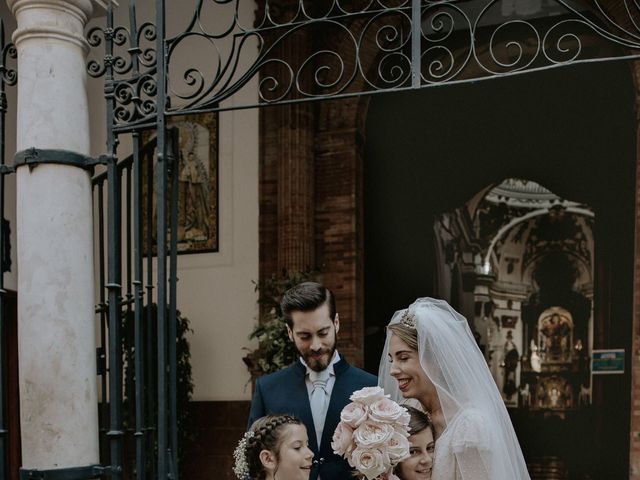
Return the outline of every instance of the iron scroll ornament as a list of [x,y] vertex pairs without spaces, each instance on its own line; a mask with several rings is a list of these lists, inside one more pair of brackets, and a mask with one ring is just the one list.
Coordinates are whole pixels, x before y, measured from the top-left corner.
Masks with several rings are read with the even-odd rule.
[[[541,6],[537,12],[509,11],[509,5],[520,3],[515,0],[326,0],[265,0],[255,13],[245,0],[195,0],[194,11],[179,33],[162,40],[166,80],[166,114],[171,115],[253,107],[411,89],[497,77],[552,68],[575,63],[640,57],[640,3],[636,0],[618,0],[615,19],[611,11],[611,1],[530,0],[524,3]],[[88,73],[99,78],[111,65],[114,78],[108,79],[107,92],[114,96],[116,104],[113,120],[117,130],[152,123],[157,113],[157,73],[156,26],[147,21],[138,29],[93,27],[88,34],[89,42],[94,48],[105,42],[105,53],[101,61],[91,60]],[[246,101],[228,99],[245,87],[258,91]],[[163,0],[157,0],[157,8],[166,8]],[[193,51],[199,51],[199,59],[194,59]]]
[[10,61],[14,63],[17,58],[17,50],[14,44],[9,42],[5,42],[5,32],[4,21],[0,19],[0,81],[2,84],[0,88],[0,93],[2,96],[2,103],[3,113],[6,109],[5,86],[15,86],[18,78],[17,71],[14,67],[9,66]]
[[[113,117],[115,125],[133,125],[155,121],[157,88],[157,65],[156,50],[153,45],[156,38],[156,28],[152,22],[144,22],[139,29],[134,25],[129,29],[123,26],[102,28],[94,27],[88,31],[87,38],[89,44],[93,49],[104,44],[106,50],[101,62],[93,58],[88,64],[88,72],[91,77],[100,78],[108,72],[112,78],[107,78],[105,84],[105,94],[115,99]],[[126,47],[126,52],[116,53],[119,47]]]

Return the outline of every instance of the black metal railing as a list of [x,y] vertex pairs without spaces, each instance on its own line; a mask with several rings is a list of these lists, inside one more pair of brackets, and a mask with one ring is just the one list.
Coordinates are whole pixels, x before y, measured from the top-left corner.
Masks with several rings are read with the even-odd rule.
[[[8,61],[17,59],[17,52],[14,45],[6,41],[4,21],[0,18],[0,258],[3,264],[6,256],[5,233],[5,176],[14,172],[6,164],[6,147],[5,143],[6,129],[6,117],[8,106],[6,90],[6,86],[14,86],[17,82],[17,73],[15,69],[9,67]],[[6,346],[5,305],[6,290],[4,284],[4,264],[0,272],[0,480],[8,478],[8,432],[6,415],[7,387],[7,357],[5,353]]]
[[[102,374],[102,464],[110,466],[113,479],[134,478],[143,479],[178,478],[177,453],[176,361],[177,175],[177,130],[167,131],[165,123],[165,56],[156,57],[155,52],[161,50],[164,37],[164,8],[157,8],[156,26],[148,22],[137,28],[136,1],[129,3],[129,28],[113,26],[113,5],[108,6],[105,28],[93,28],[87,36],[93,46],[104,45],[104,61],[101,66],[94,62],[89,62],[89,72],[95,76],[103,76],[107,113],[107,158],[111,159],[105,171],[94,177],[94,189],[98,214],[100,303],[97,309],[101,324],[101,348],[108,360],[107,382]],[[125,131],[116,127],[128,113],[122,104],[126,97],[136,105],[135,125]],[[131,135],[132,154],[120,162],[116,160],[119,140],[122,135]],[[128,44],[129,60],[124,66],[121,58],[114,54],[114,48]],[[145,95],[154,95],[154,102],[139,99]],[[122,88],[135,84],[141,89],[135,91]],[[121,75],[129,74],[129,81],[123,84]],[[147,44],[156,41],[155,48]]]
[[[164,169],[157,156],[158,139],[154,132],[144,132],[143,136],[150,140],[142,146],[141,132],[136,132],[134,139],[135,153],[122,160],[109,162],[105,171],[94,176],[93,182],[97,227],[97,257],[99,300],[96,310],[100,324],[100,344],[97,350],[108,368],[99,368],[101,391],[100,423],[101,429],[101,463],[112,467],[112,478],[177,478],[176,337],[176,265],[177,171],[173,167],[176,161],[177,129],[167,132],[167,153]],[[162,258],[161,237],[167,238],[168,231],[170,240]],[[169,264],[169,275],[162,277],[161,263]],[[165,477],[157,476],[164,467]],[[165,300],[158,294],[164,288]],[[172,182],[172,188],[167,188],[168,179]]]

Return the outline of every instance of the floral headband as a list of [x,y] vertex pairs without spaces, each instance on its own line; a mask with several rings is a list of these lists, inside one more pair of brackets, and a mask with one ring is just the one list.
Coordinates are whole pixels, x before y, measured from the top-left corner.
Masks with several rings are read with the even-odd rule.
[[233,469],[236,476],[239,480],[247,480],[249,477],[249,468],[246,457],[246,450],[248,441],[255,436],[253,431],[247,431],[240,440],[234,451],[233,455],[235,462]]

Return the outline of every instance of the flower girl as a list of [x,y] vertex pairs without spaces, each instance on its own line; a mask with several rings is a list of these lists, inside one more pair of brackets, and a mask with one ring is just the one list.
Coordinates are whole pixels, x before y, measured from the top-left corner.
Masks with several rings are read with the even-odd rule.
[[234,472],[239,480],[308,480],[312,466],[313,454],[308,447],[308,439],[305,426],[297,419],[288,415],[269,415],[256,420],[240,441],[234,452],[235,465]]
[[433,427],[427,414],[411,406],[404,405],[410,416],[409,427],[409,431],[410,435],[408,439],[410,444],[409,457],[396,466],[394,472],[401,480],[430,480],[433,463],[433,457],[435,446],[433,431]]

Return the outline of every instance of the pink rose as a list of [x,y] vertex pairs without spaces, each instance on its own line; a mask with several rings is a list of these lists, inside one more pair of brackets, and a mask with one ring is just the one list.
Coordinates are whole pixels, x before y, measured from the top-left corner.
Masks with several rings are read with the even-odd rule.
[[350,396],[350,400],[354,402],[360,402],[366,405],[368,405],[380,399],[387,397],[384,393],[384,391],[381,387],[375,386],[377,387],[365,387],[361,389],[356,391]]
[[408,432],[408,426],[411,418],[408,412],[405,407],[402,407],[402,413],[400,417],[395,421],[396,425],[402,427],[401,431],[402,430]]
[[410,435],[409,430],[409,426],[396,423],[393,426],[395,432],[404,436],[408,438]]
[[353,436],[353,429],[347,424],[341,421],[334,432],[332,440],[331,446],[335,454],[343,456],[351,451],[354,447],[352,438]]
[[341,421],[347,424],[352,428],[356,428],[364,422],[367,418],[368,412],[368,408],[366,405],[356,402],[352,402],[344,407],[340,415]]
[[392,470],[389,471],[384,473],[380,478],[380,480],[400,480],[393,472]]
[[381,424],[367,420],[354,431],[354,439],[359,447],[371,447],[383,445],[386,442],[392,437],[395,432],[393,426],[386,424]]
[[370,418],[379,422],[386,423],[394,423],[399,422],[406,410],[394,401],[387,398],[382,398],[374,402],[369,406],[370,410]]
[[352,453],[350,461],[351,466],[356,469],[360,473],[366,476],[367,480],[372,480],[374,479],[389,469],[390,465],[389,458],[385,451],[379,448],[359,448],[361,447],[355,449]]
[[395,432],[392,436],[388,441],[386,446],[386,450],[389,456],[391,464],[394,465],[409,457],[410,448],[410,444],[406,436],[399,432]]

